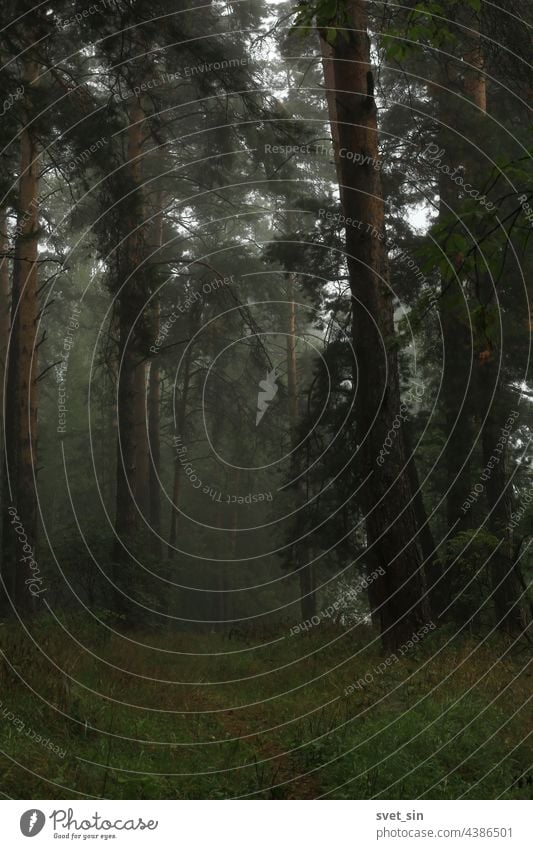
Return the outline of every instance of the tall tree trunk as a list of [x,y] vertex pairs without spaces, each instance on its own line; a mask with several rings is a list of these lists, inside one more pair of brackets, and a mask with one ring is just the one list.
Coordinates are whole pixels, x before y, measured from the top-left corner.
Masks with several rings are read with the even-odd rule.
[[[7,506],[12,505],[16,510],[31,550],[35,549],[38,525],[38,517],[35,480],[37,441],[37,349],[38,293],[39,184],[40,148],[28,109],[27,119],[20,136],[20,166],[17,232],[14,245],[11,328],[8,352],[5,433],[6,467],[3,540],[4,546],[6,584],[18,611],[32,610],[32,597],[25,583],[33,574],[22,559],[23,549],[11,526],[12,516],[7,513]],[[26,91],[35,84],[38,77],[38,64],[28,59],[24,65],[23,75]]]
[[[354,347],[357,360],[356,379],[357,383],[356,408],[359,450],[356,457],[366,480],[361,492],[361,501],[366,517],[367,537],[372,559],[384,568],[385,574],[375,585],[379,592],[382,639],[386,648],[396,648],[430,620],[430,615],[415,513],[409,481],[402,435],[399,431],[386,462],[381,466],[376,462],[400,407],[399,370],[394,338],[393,301],[388,282],[387,259],[384,241],[384,209],[378,163],[377,112],[373,94],[373,78],[369,58],[370,45],[367,29],[367,8],[365,0],[352,0],[342,9],[348,20],[330,21],[329,26],[350,27],[337,35],[333,46],[333,78],[337,106],[336,115],[330,115],[331,122],[337,120],[340,147],[359,155],[359,164],[340,155],[343,213],[355,223],[346,226],[347,261],[352,297]],[[327,21],[318,24],[327,27]]]
[[[409,422],[404,422],[404,442],[406,454],[409,458],[408,471],[411,490],[414,494],[414,506],[419,533],[430,600],[433,601],[433,588],[442,576],[442,566],[438,557],[438,551],[428,518],[417,468],[415,460]],[[436,609],[433,603],[431,608]]]
[[[174,473],[172,503],[170,520],[169,543],[167,551],[167,555],[170,560],[174,557],[177,538],[178,521],[181,496],[181,472],[182,466],[178,457],[176,457],[174,463]],[[185,441],[186,418],[191,375],[192,355],[192,349],[191,344],[189,344],[183,358],[183,386],[177,418],[177,434]]]
[[[223,561],[219,559],[214,565],[213,584],[211,599],[211,607],[212,631],[224,632],[227,618],[226,607],[226,579],[225,568],[228,560]],[[221,501],[216,503],[213,525],[219,529],[217,538],[216,549],[218,553],[224,552],[231,550],[232,534],[224,529],[226,523],[224,520],[225,504]],[[217,415],[214,419],[212,425],[212,443],[215,456],[220,456],[222,439],[224,434],[224,424],[225,420],[223,416]],[[224,489],[228,490],[228,478],[226,474]],[[214,399],[215,409],[220,408],[216,399]]]
[[[238,556],[239,544],[239,525],[238,518],[239,514],[238,505],[235,503],[232,520],[231,541],[231,558],[234,562]],[[241,483],[241,469],[237,468],[235,472],[234,487],[234,493],[239,494]]]
[[[472,489],[471,453],[474,442],[474,430],[471,405],[471,383],[472,341],[467,322],[466,294],[452,264],[448,274],[444,275],[441,282],[440,320],[442,329],[443,354],[441,398],[444,416],[444,464],[446,479],[446,521],[449,530],[454,536],[469,527],[470,516],[464,513],[461,509]],[[439,180],[439,217],[442,222],[451,217],[457,201],[455,186],[447,175],[441,174]],[[441,133],[440,147],[446,137],[450,143],[448,132]]]
[[[150,523],[155,533],[161,535],[161,500],[159,479],[161,454],[160,441],[160,416],[161,394],[161,382],[159,365],[156,361],[152,360],[149,373],[148,406],[148,417],[149,439],[151,458],[149,472],[149,509]],[[157,552],[161,552],[161,542],[155,537],[152,542]],[[159,303],[156,308],[156,325],[159,326]]]
[[[442,275],[441,286],[440,317],[443,336],[443,355],[441,396],[445,434],[444,463],[446,479],[446,515],[448,528],[455,535],[469,527],[470,516],[460,509],[471,492],[472,482],[471,461],[470,454],[475,440],[471,404],[472,375],[470,366],[473,354],[465,291],[455,268],[461,263],[461,258],[449,255],[450,266],[447,273]],[[457,146],[455,135],[451,129],[456,123],[454,107],[450,100],[454,95],[442,89],[439,100],[439,146],[444,152],[442,158],[452,171],[462,163],[453,156]],[[457,221],[452,218],[457,205],[457,187],[448,175],[439,170],[438,190],[439,194],[439,224],[449,223],[450,230],[457,228]]]
[[[316,593],[316,578],[315,574],[314,563],[306,563],[299,569],[299,575],[301,599],[301,613],[303,621],[311,619],[317,614]],[[305,560],[312,557],[311,553],[308,548],[305,556]]]
[[464,74],[464,92],[478,108],[483,113],[487,113],[487,100],[486,77],[484,73],[485,62],[484,57],[481,37],[479,32],[474,30],[469,33],[467,48],[464,54],[464,62],[467,67]]
[[[525,598],[521,598],[522,588],[519,573],[519,565],[514,563],[513,540],[510,528],[512,508],[512,492],[509,482],[507,450],[509,435],[502,432],[510,412],[510,406],[501,404],[505,395],[499,386],[497,362],[491,361],[483,364],[483,374],[479,374],[484,398],[488,405],[482,431],[483,463],[487,478],[484,484],[488,510],[487,527],[500,543],[491,556],[488,564],[491,578],[493,602],[499,629],[513,635],[525,632],[529,624]],[[493,398],[494,388],[497,394]]]
[[[160,445],[160,421],[161,383],[159,363],[157,356],[151,359],[149,375],[148,404],[148,413],[149,441],[151,456],[149,472],[149,500],[150,522],[155,534],[161,535],[161,496],[159,479],[161,450]],[[159,192],[156,199],[157,211],[153,229],[154,236],[152,249],[156,252],[161,249],[163,242],[163,218],[164,196],[163,192]],[[154,298],[154,338],[158,335],[160,327],[160,297],[157,293]],[[161,542],[154,537],[153,544],[158,555],[161,555]]]
[[[513,548],[513,535],[510,527],[512,508],[512,488],[509,481],[508,436],[503,433],[510,411],[509,396],[505,389],[499,366],[495,340],[489,339],[477,346],[489,355],[487,359],[478,352],[475,362],[475,376],[481,401],[479,416],[482,422],[482,460],[483,470],[489,470],[485,486],[485,492],[488,510],[487,527],[501,543],[490,559],[489,564],[495,612],[499,629],[513,635],[526,632],[530,624],[527,600],[523,595],[523,580],[520,573],[520,564],[516,563]],[[487,111],[487,94],[484,70],[485,63],[481,37],[475,30],[469,33],[467,49],[463,60],[472,67],[464,73],[464,91],[483,116]],[[485,306],[489,306],[494,297],[494,284],[489,274],[482,274],[478,282],[479,294]],[[473,169],[475,173],[477,161],[474,154]],[[480,121],[481,131],[486,125]]]
[[[7,234],[7,212],[3,208],[0,212],[0,361],[2,380],[0,386],[0,409],[3,409],[4,386],[5,372],[7,360],[6,356],[7,350],[7,344],[10,326],[10,284],[9,261],[8,256],[9,246]],[[3,414],[0,426],[3,434]]]
[[[143,136],[142,131],[145,115],[139,98],[134,98],[131,103],[129,113],[127,160],[127,171],[131,193],[127,199],[128,209],[127,231],[120,283],[118,322],[119,340],[117,484],[116,501],[115,541],[113,552],[113,558],[116,570],[116,581],[120,583],[122,567],[129,562],[127,549],[131,550],[137,537],[139,524],[136,500],[139,496],[138,464],[140,447],[143,441],[138,419],[142,395],[143,421],[146,395],[146,381],[142,379],[145,373],[145,352],[139,344],[139,337],[145,298],[142,275],[140,271],[144,250],[144,207],[142,195],[142,171],[141,164]],[[123,597],[119,590],[117,600],[118,610],[124,610]]]
[[[443,360],[441,398],[445,435],[444,464],[446,480],[446,514],[447,526],[452,537],[467,530],[472,525],[472,512],[461,509],[472,492],[472,453],[476,440],[476,432],[472,399],[474,356],[471,328],[469,324],[468,291],[462,278],[460,268],[463,258],[447,251],[450,265],[447,273],[442,275],[440,315],[443,337]],[[486,82],[482,73],[483,61],[479,33],[474,31],[465,36],[467,30],[461,29],[464,40],[465,62],[475,66],[459,65],[455,60],[442,62],[437,101],[439,120],[438,143],[440,164],[448,166],[449,174],[439,167],[438,189],[439,193],[439,224],[449,224],[450,232],[456,232],[460,225],[454,215],[458,202],[458,189],[450,174],[465,163],[459,147],[456,127],[460,125],[465,108],[464,100],[460,95],[465,94],[483,114],[486,110]],[[468,619],[471,612],[463,600],[464,579],[460,565],[451,561],[443,581],[435,589],[442,608],[448,607],[453,597],[458,600],[451,609],[451,616],[457,621]],[[461,10],[465,25],[471,28],[475,27],[471,9]]]
[[[149,482],[150,472],[149,441],[148,403],[148,393],[149,363],[145,361],[138,364],[135,369],[135,427],[136,431],[135,488],[137,508],[144,519],[149,521],[150,505],[150,487]],[[141,522],[142,537],[146,537],[146,527],[142,528]]]
[[287,380],[287,384],[289,411],[289,421],[291,444],[294,447],[297,441],[298,422],[299,418],[298,397],[297,362],[296,353],[296,305],[294,301],[294,286],[293,281],[289,279],[287,285],[288,319],[288,326],[286,338]]
[[341,146],[339,132],[339,125],[337,111],[337,102],[335,86],[335,52],[333,47],[319,32],[320,45],[326,97],[333,146],[334,160],[341,201],[343,200],[343,185],[340,155]]
[[[289,423],[292,449],[297,445],[299,416],[297,364],[296,349],[296,305],[294,299],[294,283],[290,276],[287,281],[288,327],[286,339],[288,400],[289,408]],[[316,613],[316,585],[314,565],[309,548],[305,543],[298,546],[298,550],[304,551],[302,564],[298,564],[298,572],[300,588],[300,595],[301,613],[304,620],[313,617]],[[306,495],[304,486],[302,488],[303,494]]]
[[[9,245],[7,235],[7,211],[3,208],[0,213],[0,358],[0,444],[4,447],[4,386],[7,379],[7,345],[10,327],[10,283],[9,260],[7,256]],[[4,502],[5,493],[4,462],[3,449],[0,461],[0,488],[1,496],[0,505],[3,516],[7,506]],[[3,523],[0,523],[0,574],[5,580],[4,559],[4,530]],[[7,599],[0,592],[0,613],[6,605]]]

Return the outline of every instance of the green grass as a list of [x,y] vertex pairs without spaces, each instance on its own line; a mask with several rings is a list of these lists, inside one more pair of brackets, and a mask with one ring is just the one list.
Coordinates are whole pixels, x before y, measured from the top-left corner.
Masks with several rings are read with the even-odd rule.
[[[3,655],[0,715],[1,791],[12,798],[293,798],[498,798],[532,798],[527,778],[532,763],[529,653],[502,643],[460,638],[445,646],[450,634],[436,632],[421,646],[347,696],[344,690],[384,660],[374,633],[361,629],[345,635],[331,627],[318,627],[308,635],[288,637],[288,630],[237,640],[218,635],[167,635],[139,634],[102,640],[102,633],[80,632],[79,622],[68,624],[79,645],[58,629],[37,622],[31,627],[40,652],[27,637],[5,623],[0,630]],[[66,752],[62,758],[26,734],[28,728]],[[272,644],[251,650],[254,644]]]

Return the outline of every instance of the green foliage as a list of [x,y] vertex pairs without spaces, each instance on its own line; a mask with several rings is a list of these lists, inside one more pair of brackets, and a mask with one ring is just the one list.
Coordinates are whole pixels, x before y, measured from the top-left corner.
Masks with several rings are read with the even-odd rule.
[[388,59],[401,63],[407,58],[422,54],[425,48],[434,48],[451,52],[460,44],[457,34],[450,26],[456,19],[457,12],[462,10],[466,7],[477,13],[481,11],[481,0],[448,0],[442,3],[437,0],[424,0],[408,12],[403,25],[395,28],[391,28],[383,34],[381,42]]

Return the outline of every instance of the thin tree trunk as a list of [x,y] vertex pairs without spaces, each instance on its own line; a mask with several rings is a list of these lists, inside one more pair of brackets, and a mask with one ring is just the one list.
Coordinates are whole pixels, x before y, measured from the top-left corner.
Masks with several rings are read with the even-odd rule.
[[[438,551],[428,518],[414,455],[409,423],[404,423],[404,437],[405,451],[409,458],[408,471],[411,490],[414,494],[414,506],[420,539],[428,588],[431,601],[433,594],[432,589],[442,576],[442,566],[438,558]],[[432,609],[437,610],[436,606],[432,603]]]
[[[151,459],[149,471],[149,507],[150,523],[155,533],[161,534],[161,506],[160,485],[159,481],[161,452],[160,445],[160,420],[161,384],[159,364],[154,360],[150,363],[148,401],[148,419]],[[153,544],[160,553],[161,542],[154,538]],[[156,322],[159,326],[159,306],[157,306]]]
[[[529,624],[525,600],[522,596],[520,577],[514,563],[513,541],[510,527],[512,508],[512,492],[509,481],[507,450],[509,434],[502,433],[509,411],[509,407],[505,410],[502,403],[504,394],[498,385],[497,364],[493,361],[483,364],[483,374],[478,374],[484,391],[484,398],[488,403],[482,434],[483,463],[487,478],[484,484],[488,509],[487,527],[500,543],[489,561],[494,606],[499,629],[513,635],[525,632]],[[497,394],[492,398],[493,391],[496,386]]]
[[[148,393],[148,362],[142,362],[135,367],[135,425],[136,431],[135,490],[137,507],[144,519],[148,521],[150,510],[150,491],[149,478],[150,460],[149,455],[148,434],[149,424],[147,418],[149,414],[147,403]],[[146,536],[145,529],[141,532]]]
[[[462,259],[450,255],[450,266],[441,281],[440,318],[443,336],[443,355],[441,399],[443,408],[445,433],[444,462],[446,478],[446,515],[448,528],[454,535],[469,528],[470,515],[464,513],[461,509],[471,491],[472,483],[471,460],[469,456],[475,438],[471,406],[471,384],[472,341],[467,319],[466,294],[456,270]],[[443,152],[442,159],[452,171],[462,163],[453,156],[457,147],[455,134],[452,129],[456,122],[454,101],[457,97],[444,89],[445,76],[439,98],[439,146]],[[450,229],[457,227],[457,221],[452,218],[458,202],[457,186],[443,170],[439,170],[438,188],[439,194],[439,224],[450,221]],[[451,577],[450,588],[457,589],[455,578]]]
[[[289,277],[287,284],[288,318],[288,327],[286,339],[287,365],[287,384],[289,411],[289,422],[292,448],[296,447],[298,436],[299,412],[296,343],[296,305],[294,299],[294,281]],[[298,572],[300,588],[300,595],[301,613],[304,620],[313,617],[316,613],[316,583],[314,566],[308,546],[304,543],[299,547],[303,552],[303,563],[298,566]],[[305,490],[302,486],[303,491],[305,496]]]
[[[161,535],[161,498],[159,477],[161,452],[160,443],[160,420],[161,384],[159,363],[156,355],[150,363],[148,399],[149,442],[151,454],[151,459],[149,471],[149,488],[150,522],[155,534]],[[154,221],[154,239],[153,250],[161,249],[163,242],[163,218],[164,196],[163,192],[159,192],[157,196],[157,215]],[[154,300],[154,337],[158,336],[160,325],[160,301],[159,294],[156,294]],[[157,553],[161,555],[161,542],[155,538],[153,544]]]
[[[141,165],[144,113],[140,100],[136,97],[131,103],[129,117],[127,160],[127,171],[132,192],[127,199],[129,214],[125,253],[120,284],[118,323],[119,335],[118,422],[117,475],[115,538],[113,557],[116,570],[116,580],[120,582],[121,567],[129,561],[126,549],[131,549],[137,536],[139,526],[136,499],[139,495],[138,470],[139,451],[141,440],[138,418],[142,395],[143,419],[146,393],[146,381],[141,378],[145,371],[144,352],[138,344],[139,328],[145,299],[140,269],[144,250],[143,225],[142,172]],[[122,595],[118,592],[117,603],[119,610],[123,608]]]
[[481,37],[479,32],[471,32],[469,39],[469,44],[464,55],[464,62],[466,66],[472,66],[466,68],[464,76],[464,89],[465,93],[479,109],[482,113],[486,113],[487,109],[487,100],[486,77],[484,73],[485,64]]
[[[212,596],[212,630],[218,632],[224,632],[226,625],[226,584],[225,567],[228,561],[218,560],[214,566],[214,576]],[[231,537],[226,530],[223,530],[225,524],[223,515],[225,511],[223,502],[216,502],[214,525],[219,529],[216,547],[217,552],[226,552],[231,545]],[[221,443],[223,435],[224,417],[217,414],[212,425],[212,444],[215,455],[220,455]],[[225,488],[227,490],[227,474]]]
[[350,28],[337,34],[333,48],[333,79],[337,104],[336,115],[330,115],[331,122],[338,120],[339,144],[360,157],[362,164],[340,157],[343,212],[355,222],[346,227],[347,260],[352,296],[354,347],[357,359],[357,386],[356,409],[359,448],[357,459],[367,480],[361,491],[362,505],[366,515],[367,537],[372,556],[385,570],[385,575],[375,585],[379,593],[382,639],[386,648],[396,648],[430,620],[416,518],[409,481],[402,433],[398,433],[386,462],[379,467],[377,459],[400,408],[399,370],[394,340],[393,299],[388,283],[387,260],[384,242],[384,210],[378,162],[377,112],[373,94],[373,78],[370,66],[366,3],[362,0],[351,0],[344,9],[348,24],[341,20],[337,25]]
[[[147,404],[148,390],[148,364],[143,351],[139,350],[137,338],[143,331],[143,318],[142,314],[148,295],[146,283],[146,266],[143,266],[144,272],[142,280],[137,274],[136,267],[145,259],[146,245],[144,237],[146,213],[142,189],[142,133],[145,114],[141,105],[137,104],[130,112],[128,158],[132,180],[136,188],[135,217],[132,221],[134,230],[131,234],[132,243],[127,247],[132,250],[130,272],[132,276],[136,314],[133,318],[136,324],[130,338],[135,358],[134,369],[134,403],[135,483],[135,499],[138,513],[148,522],[150,513],[149,454],[148,408]],[[148,538],[147,530],[139,515],[136,520],[142,529],[142,535],[144,539]]]
[[298,407],[298,391],[297,370],[296,347],[296,305],[294,301],[294,288],[292,280],[289,280],[287,286],[288,316],[288,328],[286,338],[287,366],[287,385],[289,409],[289,421],[291,440],[292,447],[296,446],[299,414]]
[[[175,549],[177,538],[178,521],[181,496],[181,464],[178,456],[174,462],[174,475],[169,537],[169,543],[167,551],[168,559],[172,559],[175,554]],[[192,350],[190,344],[185,353],[183,363],[183,387],[177,419],[177,429],[178,435],[184,440],[188,399],[190,384],[192,357]]]
[[[300,587],[301,597],[301,613],[303,622],[312,618],[317,614],[316,595],[316,580],[315,576],[314,563],[305,563],[303,567],[299,570]],[[305,559],[310,558],[311,554],[308,549]]]
[[[6,362],[7,344],[10,326],[10,284],[9,261],[7,254],[9,249],[9,245],[7,235],[7,214],[5,209],[0,210],[0,363],[2,371],[2,380],[0,386],[0,407],[3,411],[3,397]],[[0,426],[3,434],[3,414]]]
[[[238,556],[239,540],[239,525],[238,518],[239,512],[237,503],[235,505],[232,520],[231,543],[231,557],[234,562]],[[235,479],[234,490],[237,495],[240,491],[241,479],[241,469],[237,467],[235,474]]]
[[[7,214],[4,208],[0,213],[0,351],[0,444],[4,447],[4,385],[7,378],[7,345],[10,327],[10,283],[9,262],[7,255],[9,248],[7,233]],[[5,490],[5,479],[4,458],[3,453],[0,462],[0,477],[1,507],[3,516],[8,505],[4,504]],[[5,580],[6,577],[4,566],[4,530],[3,523],[0,523],[0,573]],[[7,599],[0,592],[0,613],[6,605]]]
[[[476,439],[472,398],[473,376],[473,345],[468,313],[467,295],[460,269],[463,258],[449,253],[450,265],[448,272],[442,275],[440,318],[443,336],[443,361],[441,398],[445,431],[444,464],[446,480],[446,514],[447,526],[452,537],[471,528],[474,512],[461,509],[472,493],[472,452]],[[457,155],[457,134],[455,130],[465,108],[455,91],[464,92],[483,113],[486,109],[486,82],[482,73],[483,61],[479,33],[466,37],[465,62],[473,64],[473,70],[464,65],[458,70],[455,61],[443,64],[437,98],[439,119],[438,145],[440,163],[448,166],[450,174],[463,164],[464,155]],[[464,579],[460,565],[452,561],[446,572],[446,577],[435,590],[442,608],[447,608],[454,597],[458,599],[451,610],[451,616],[456,621],[468,619],[471,611],[465,606],[463,593]],[[439,167],[438,189],[439,193],[439,224],[449,222],[450,230],[456,231],[459,223],[453,218],[458,202],[457,184]],[[475,26],[471,10],[465,9],[465,25]]]
[[322,63],[324,77],[326,98],[330,123],[330,128],[333,144],[334,160],[339,188],[339,192],[342,204],[343,196],[343,185],[340,155],[341,146],[339,132],[339,125],[337,111],[337,101],[335,89],[335,54],[333,46],[320,34],[319,34]]
[[[519,564],[514,561],[513,536],[510,526],[512,509],[512,489],[509,485],[508,440],[502,434],[508,415],[510,407],[498,368],[494,340],[488,340],[489,358],[477,356],[475,372],[482,400],[480,413],[483,417],[482,438],[483,470],[488,469],[491,462],[490,472],[485,487],[488,510],[487,527],[501,543],[489,561],[494,606],[499,629],[514,636],[527,631],[530,624],[527,601],[523,594],[523,586]],[[487,111],[486,78],[483,71],[485,65],[481,37],[477,31],[470,35],[470,43],[463,60],[473,67],[464,74],[464,92],[484,115]],[[484,301],[489,304],[493,295],[493,282],[486,273],[479,282],[479,286],[484,295]]]

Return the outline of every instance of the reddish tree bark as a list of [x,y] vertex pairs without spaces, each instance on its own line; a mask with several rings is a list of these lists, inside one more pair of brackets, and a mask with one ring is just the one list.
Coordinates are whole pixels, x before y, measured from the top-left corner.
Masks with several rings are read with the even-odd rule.
[[[127,549],[132,550],[139,533],[139,516],[137,504],[142,489],[148,491],[147,465],[141,458],[147,450],[145,418],[146,390],[146,353],[142,343],[142,328],[146,297],[142,268],[145,248],[144,209],[142,186],[142,157],[144,110],[139,98],[133,98],[130,105],[127,156],[127,170],[130,186],[130,193],[127,200],[128,206],[127,232],[121,265],[120,292],[118,298],[119,366],[118,385],[118,433],[115,538],[112,555],[116,571],[115,580],[120,583],[121,567],[129,561]],[[117,606],[119,610],[123,607],[123,597],[118,591]],[[142,408],[142,426],[139,420]]]
[[[330,116],[331,124],[337,122],[339,153],[338,157],[343,213],[355,223],[346,226],[347,261],[352,295],[353,340],[357,361],[356,411],[359,449],[356,458],[366,481],[361,490],[361,502],[365,513],[369,552],[373,562],[383,567],[385,574],[376,584],[383,642],[387,648],[396,648],[430,620],[430,614],[416,520],[401,429],[397,434],[385,463],[380,466],[377,459],[400,408],[399,372],[394,337],[393,302],[388,280],[384,225],[384,208],[378,162],[377,112],[373,94],[373,78],[370,63],[366,3],[362,0],[351,0],[343,9],[348,22],[319,22],[319,26],[344,27],[344,33],[336,35],[331,56],[336,109]],[[342,155],[343,150],[359,155],[356,162]]]
[[[7,370],[5,435],[6,451],[6,467],[4,525],[3,537],[6,581],[15,604],[21,612],[32,609],[32,597],[25,582],[32,574],[21,560],[22,552],[10,524],[11,518],[6,512],[8,505],[14,505],[31,548],[35,549],[38,526],[38,512],[34,478],[36,463],[37,441],[37,353],[38,287],[39,187],[40,149],[28,107],[25,123],[20,135],[20,165],[17,228],[14,246],[11,323]],[[26,92],[38,80],[38,64],[26,59],[23,75]]]

